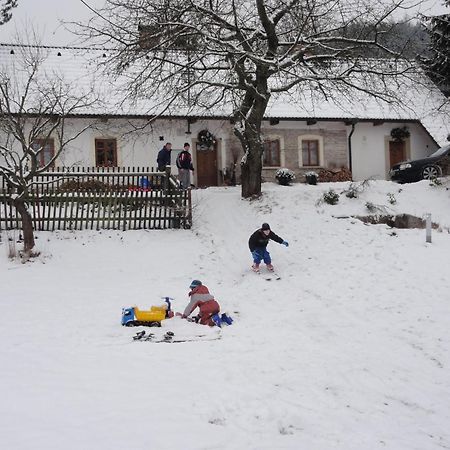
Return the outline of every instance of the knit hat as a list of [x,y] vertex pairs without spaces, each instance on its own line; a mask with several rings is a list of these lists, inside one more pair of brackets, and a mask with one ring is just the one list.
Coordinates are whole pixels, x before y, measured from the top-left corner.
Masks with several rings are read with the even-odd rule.
[[263,223],[261,227],[262,230],[270,230],[270,227],[268,223]]
[[190,285],[190,289],[194,289],[194,288],[202,285],[202,282],[199,280],[193,280]]

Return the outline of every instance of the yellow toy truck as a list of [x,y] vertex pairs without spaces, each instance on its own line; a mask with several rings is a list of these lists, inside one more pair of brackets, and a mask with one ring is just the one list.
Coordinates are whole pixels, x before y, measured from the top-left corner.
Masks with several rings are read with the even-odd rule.
[[122,320],[121,322],[123,326],[142,326],[161,327],[161,321],[167,318],[173,317],[173,313],[171,309],[171,297],[164,297],[165,304],[158,306],[151,306],[150,310],[141,310],[136,306],[122,309]]

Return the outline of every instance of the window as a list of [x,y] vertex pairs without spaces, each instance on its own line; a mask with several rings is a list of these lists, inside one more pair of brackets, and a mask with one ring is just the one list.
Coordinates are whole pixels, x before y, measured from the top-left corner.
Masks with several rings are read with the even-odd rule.
[[116,139],[95,139],[95,150],[96,166],[103,167],[117,167],[117,150]]
[[263,166],[280,166],[280,144],[279,140],[266,140],[264,143]]
[[[54,149],[54,140],[51,138],[47,139],[35,139],[31,146],[34,151],[37,152],[37,160],[39,167],[43,167],[50,163],[55,154]],[[55,166],[53,161],[50,166],[51,167]]]
[[319,140],[302,140],[302,156],[303,166],[319,166]]

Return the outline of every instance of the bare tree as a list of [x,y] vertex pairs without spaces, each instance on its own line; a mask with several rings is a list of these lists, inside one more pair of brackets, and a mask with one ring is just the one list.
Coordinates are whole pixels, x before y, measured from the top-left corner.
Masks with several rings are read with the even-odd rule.
[[[42,66],[46,58],[46,50],[39,47],[16,47],[14,57],[16,63],[0,67],[0,174],[4,177],[12,195],[10,200],[21,218],[25,253],[30,254],[35,245],[32,218],[28,207],[33,188],[38,185],[37,176],[48,170],[69,144],[92,125],[75,130],[66,126],[68,117],[86,109],[94,100],[92,94],[79,92],[75,95],[69,84],[55,72],[45,72]],[[49,142],[54,143],[54,147],[49,151]]]
[[2,25],[6,23],[11,19],[12,15],[12,14],[11,10],[17,6],[18,2],[18,0],[4,0],[0,2],[0,25]]
[[[242,146],[244,156],[241,161],[242,197],[260,196],[263,146],[261,127],[269,102],[278,96],[288,93],[293,102],[300,102],[309,96],[317,100],[350,95],[350,92],[365,92],[383,101],[396,102],[396,88],[391,82],[400,74],[405,75],[410,67],[409,61],[402,64],[381,63],[377,59],[382,56],[395,60],[401,59],[401,52],[392,50],[380,39],[393,15],[406,9],[405,0],[387,0],[382,2],[367,0],[119,0],[107,0],[105,5],[83,29],[88,38],[104,44],[116,43],[116,51],[110,61],[118,72],[128,78],[128,94],[137,98],[151,98],[154,103],[154,112],[159,113],[206,110],[215,106],[228,107],[235,124],[234,131]],[[367,54],[377,54],[377,58],[367,58]],[[349,29],[358,29],[357,33],[348,33]]]

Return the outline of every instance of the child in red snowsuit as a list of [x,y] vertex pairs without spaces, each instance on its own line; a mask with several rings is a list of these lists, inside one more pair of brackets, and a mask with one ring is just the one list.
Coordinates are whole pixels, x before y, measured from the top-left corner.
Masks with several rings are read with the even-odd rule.
[[183,313],[182,318],[187,318],[198,306],[199,310],[199,323],[205,325],[213,326],[215,325],[212,319],[212,316],[219,313],[220,309],[220,305],[210,293],[207,287],[198,280],[193,280],[190,286],[191,291],[189,292],[190,300]]

